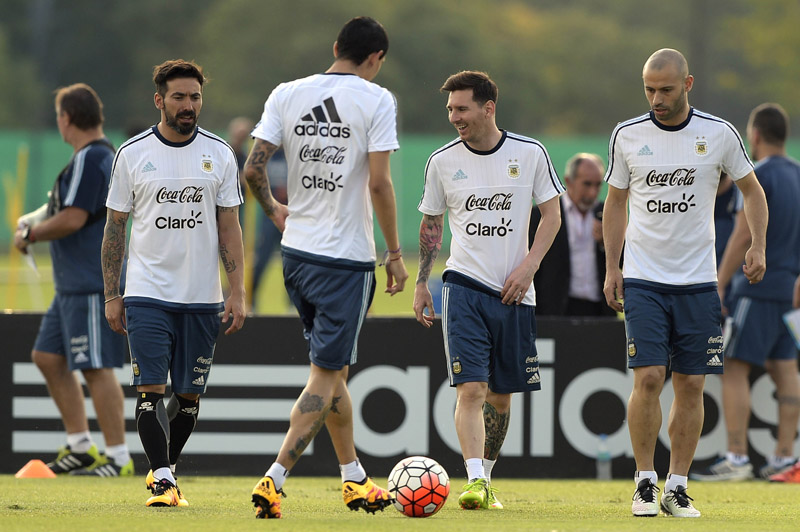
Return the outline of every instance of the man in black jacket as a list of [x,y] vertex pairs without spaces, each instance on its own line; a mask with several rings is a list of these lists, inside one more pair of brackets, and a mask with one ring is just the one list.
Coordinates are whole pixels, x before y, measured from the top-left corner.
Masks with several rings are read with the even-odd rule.
[[[597,198],[603,182],[604,167],[602,159],[595,154],[577,153],[567,163],[564,176],[567,192],[560,199],[562,223],[550,250],[543,260],[534,280],[536,295],[536,316],[548,315],[571,316],[614,316],[614,311],[606,305],[602,290],[605,276],[605,257],[603,247],[601,222],[603,205]],[[540,219],[539,210],[534,208],[532,212],[528,239],[532,242]]]

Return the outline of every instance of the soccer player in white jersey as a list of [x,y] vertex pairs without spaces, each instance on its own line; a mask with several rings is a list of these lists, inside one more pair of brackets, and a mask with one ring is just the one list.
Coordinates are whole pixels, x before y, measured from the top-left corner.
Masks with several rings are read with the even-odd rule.
[[[131,382],[138,390],[136,413],[137,428],[151,468],[145,482],[152,492],[146,506],[188,506],[173,476],[181,452],[196,424],[200,397],[207,385],[220,323],[233,319],[224,334],[232,334],[242,327],[245,316],[245,300],[242,235],[237,212],[242,201],[235,153],[225,141],[196,125],[202,106],[202,89],[205,79],[201,67],[192,62],[172,59],[154,67],[155,104],[162,116],[158,124],[122,144],[115,158],[107,202],[108,212],[102,250],[106,318],[114,331],[128,336],[133,374]],[[125,252],[126,224],[130,216],[132,223],[124,300],[119,292],[120,272]],[[223,303],[218,260],[222,261],[232,291]],[[169,372],[173,394],[167,406],[163,402]]]
[[[634,516],[656,516],[659,512],[654,454],[662,419],[659,398],[669,366],[674,394],[668,425],[671,452],[669,470],[660,504],[666,514],[681,517],[700,517],[687,493],[687,477],[703,425],[703,391],[705,374],[722,372],[721,306],[717,292],[713,218],[715,198],[721,171],[728,174],[743,193],[744,206],[752,238],[743,270],[752,284],[762,280],[765,270],[765,237],[768,214],[764,193],[756,178],[739,134],[728,122],[690,107],[687,97],[693,83],[685,57],[677,50],[663,49],[652,54],[643,67],[643,83],[651,112],[619,124],[612,133],[609,149],[609,164],[605,179],[609,185],[604,209],[603,226],[607,270],[604,291],[608,304],[617,311],[625,311],[628,364],[633,370],[634,382],[627,413],[629,431],[637,469],[632,509]],[[624,275],[618,264],[624,241]]]
[[[484,72],[463,71],[449,77],[440,90],[449,93],[447,104],[449,120],[458,131],[458,138],[433,153],[426,166],[424,192],[418,208],[423,214],[420,230],[420,257],[413,306],[417,321],[427,328],[433,326],[434,308],[427,281],[441,246],[444,214],[448,210],[452,237],[450,254],[444,274],[442,326],[450,385],[456,388],[455,424],[469,480],[458,500],[463,509],[503,508],[490,484],[492,470],[508,430],[512,393],[540,389],[540,375],[535,342],[534,289],[532,281],[561,224],[558,196],[565,190],[553,167],[546,149],[539,141],[498,129],[495,116],[498,88]],[[532,246],[528,249],[528,232],[532,198],[543,214]]]
[[[373,205],[388,249],[384,257],[387,276],[386,292],[392,295],[402,290],[408,276],[401,255],[396,219],[396,207],[389,163],[390,152],[398,148],[396,132],[396,102],[389,91],[371,82],[379,72],[388,49],[388,37],[383,27],[371,17],[356,17],[345,24],[332,47],[335,59],[328,71],[279,85],[268,97],[262,117],[252,134],[256,138],[244,170],[249,186],[266,213],[283,233],[281,241],[285,287],[302,320],[309,344],[310,374],[306,385],[291,412],[289,429],[276,459],[252,491],[257,518],[280,518],[284,480],[303,452],[324,425],[328,430],[340,465],[343,499],[349,508],[373,513],[392,503],[390,493],[374,484],[358,461],[353,439],[352,405],[346,383],[349,367],[356,362],[358,335],[375,290],[374,268],[376,259],[372,213]],[[283,143],[288,166],[288,206],[278,203],[270,193],[266,162]]]

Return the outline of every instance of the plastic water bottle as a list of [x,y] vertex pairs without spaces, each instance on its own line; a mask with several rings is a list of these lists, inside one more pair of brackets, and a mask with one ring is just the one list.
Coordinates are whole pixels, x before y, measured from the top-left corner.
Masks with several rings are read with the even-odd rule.
[[612,480],[612,468],[611,455],[608,447],[607,436],[606,434],[600,434],[597,451],[596,464],[596,476],[597,480]]

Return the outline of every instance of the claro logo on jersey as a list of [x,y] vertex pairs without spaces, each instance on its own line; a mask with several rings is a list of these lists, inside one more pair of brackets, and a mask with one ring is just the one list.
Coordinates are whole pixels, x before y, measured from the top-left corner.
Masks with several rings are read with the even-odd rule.
[[301,123],[295,126],[294,131],[298,136],[338,138],[350,138],[350,127],[344,126],[336,108],[333,97],[329,97],[323,101],[323,105],[319,105],[312,108],[311,112],[304,115],[301,119]]
[[513,193],[498,193],[487,197],[478,197],[474,194],[470,195],[466,202],[465,207],[467,211],[473,211],[477,210],[486,211],[507,211],[511,209],[511,198],[513,197]]
[[158,192],[156,196],[156,202],[160,204],[167,203],[171,203],[175,204],[180,203],[201,203],[203,199],[203,187],[191,186],[187,186],[178,190],[170,190],[163,186]]
[[189,217],[185,218],[181,218],[168,216],[167,217],[161,216],[155,219],[155,227],[158,229],[193,229],[204,222],[199,219],[202,213],[200,210],[196,212],[192,210]]
[[466,233],[471,236],[504,237],[514,230],[510,227],[511,219],[506,220],[502,217],[499,225],[489,225],[478,222],[471,222],[466,225]]
[[327,164],[341,165],[344,161],[344,153],[348,148],[331,145],[320,148],[311,147],[308,143],[300,149],[299,155],[299,159],[304,162],[321,162]]
[[652,170],[647,174],[646,181],[647,185],[652,187],[657,186],[665,187],[670,186],[691,186],[694,182],[695,178],[696,168],[677,168],[671,172],[657,173],[656,170]]
[[335,173],[330,173],[330,177],[321,177],[304,175],[301,180],[302,186],[307,189],[320,189],[329,192],[333,192],[338,188],[344,188],[340,181],[344,175],[335,176]]

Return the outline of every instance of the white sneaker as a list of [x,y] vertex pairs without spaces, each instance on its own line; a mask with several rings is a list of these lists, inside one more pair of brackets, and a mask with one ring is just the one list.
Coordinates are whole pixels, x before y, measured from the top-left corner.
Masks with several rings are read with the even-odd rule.
[[684,486],[677,486],[674,490],[663,493],[661,500],[661,509],[668,515],[675,517],[689,517],[693,518],[702,516],[700,512],[694,508],[691,502],[693,499],[689,497]]
[[753,468],[751,462],[741,465],[737,465],[730,461],[725,457],[721,457],[709,467],[700,472],[690,474],[689,476],[692,480],[705,481],[735,481],[748,480],[753,478]]
[[653,517],[658,515],[659,511],[657,497],[656,493],[660,490],[649,478],[644,478],[639,482],[632,499],[632,512],[634,516],[641,517]]

